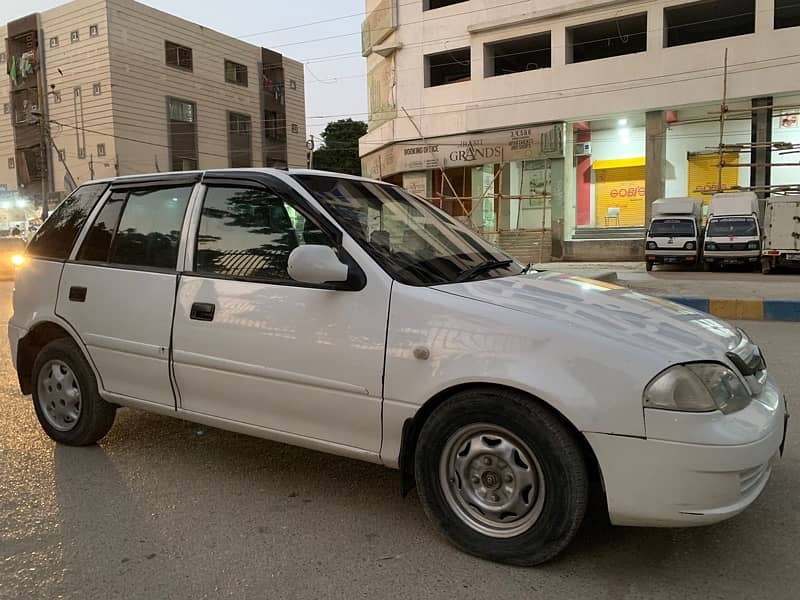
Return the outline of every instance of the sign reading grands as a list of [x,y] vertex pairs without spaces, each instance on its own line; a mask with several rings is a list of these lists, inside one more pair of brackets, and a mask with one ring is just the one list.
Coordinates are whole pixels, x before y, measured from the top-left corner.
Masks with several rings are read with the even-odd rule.
[[545,158],[562,158],[564,151],[564,130],[562,124],[528,127],[495,131],[466,136],[452,136],[426,139],[425,143],[399,142],[362,158],[362,171],[367,177],[379,178],[398,173],[427,170],[431,169],[468,166]]

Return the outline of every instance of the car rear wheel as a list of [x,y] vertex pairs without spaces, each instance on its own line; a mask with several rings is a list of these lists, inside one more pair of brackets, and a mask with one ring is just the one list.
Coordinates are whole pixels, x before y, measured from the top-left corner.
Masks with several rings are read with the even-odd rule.
[[82,446],[94,444],[105,436],[111,428],[115,418],[116,408],[99,397],[95,376],[79,348],[70,339],[62,338],[49,343],[37,355],[33,368],[33,401],[36,414],[41,426],[50,438],[65,445]]
[[522,394],[510,390],[483,388],[457,393],[438,408],[427,420],[420,434],[415,459],[415,472],[419,494],[426,513],[452,544],[469,553],[487,559],[516,565],[531,566],[550,560],[566,548],[577,532],[585,514],[588,492],[588,472],[579,444],[562,420],[548,408]]

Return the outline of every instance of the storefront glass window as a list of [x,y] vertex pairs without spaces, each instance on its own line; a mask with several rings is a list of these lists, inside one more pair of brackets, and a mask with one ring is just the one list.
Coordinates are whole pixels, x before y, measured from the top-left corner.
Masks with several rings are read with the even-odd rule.
[[538,160],[536,161],[515,161],[508,164],[509,176],[508,202],[509,206],[509,230],[524,229],[550,229],[553,198],[553,171],[554,163],[559,163],[563,161],[552,161]]
[[498,228],[495,209],[496,200],[495,196],[496,168],[494,164],[489,164],[471,168],[472,184],[472,219],[473,227],[479,231],[494,231]]
[[645,218],[645,142],[644,115],[628,115],[600,121],[573,124],[573,134],[575,142],[575,215],[577,228],[596,228],[605,229],[625,227],[643,227]]

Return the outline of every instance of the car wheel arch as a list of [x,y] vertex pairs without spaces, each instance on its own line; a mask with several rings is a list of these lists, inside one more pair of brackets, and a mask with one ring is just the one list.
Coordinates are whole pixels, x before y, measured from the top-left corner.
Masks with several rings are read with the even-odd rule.
[[17,371],[21,390],[23,394],[30,394],[33,390],[32,372],[34,363],[38,354],[47,344],[58,339],[68,338],[75,342],[92,368],[100,384],[101,381],[97,369],[80,339],[64,325],[52,320],[43,320],[33,325],[26,334],[19,341],[17,355]]
[[401,494],[404,498],[415,486],[414,463],[418,438],[425,422],[441,404],[458,392],[483,389],[490,390],[509,390],[523,395],[531,401],[544,406],[560,419],[573,434],[581,445],[592,482],[599,487],[605,502],[605,487],[599,462],[593,449],[583,433],[561,412],[551,404],[528,392],[514,387],[500,384],[474,382],[459,384],[442,390],[426,401],[415,414],[404,422],[398,461],[401,478]]

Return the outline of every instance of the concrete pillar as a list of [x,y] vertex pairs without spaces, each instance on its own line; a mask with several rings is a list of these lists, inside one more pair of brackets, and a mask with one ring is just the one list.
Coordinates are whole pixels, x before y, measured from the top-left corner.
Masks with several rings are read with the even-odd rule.
[[759,198],[760,216],[762,223],[765,211],[765,200],[770,194],[762,188],[771,184],[771,169],[769,165],[772,158],[772,149],[768,145],[772,143],[772,132],[773,112],[772,108],[762,108],[774,105],[772,96],[752,99],[752,107],[761,109],[752,111],[751,132],[751,141],[754,145],[751,151],[751,163],[756,166],[751,166],[751,187],[762,189],[756,192]]
[[665,111],[653,111],[646,114],[646,180],[645,211],[645,225],[649,225],[652,212],[652,204],[656,200],[665,196],[666,171],[667,163],[666,158],[667,124]]
[[755,4],[756,18],[756,33],[771,34],[774,30],[773,26],[774,22],[775,3],[774,0],[756,0]]

